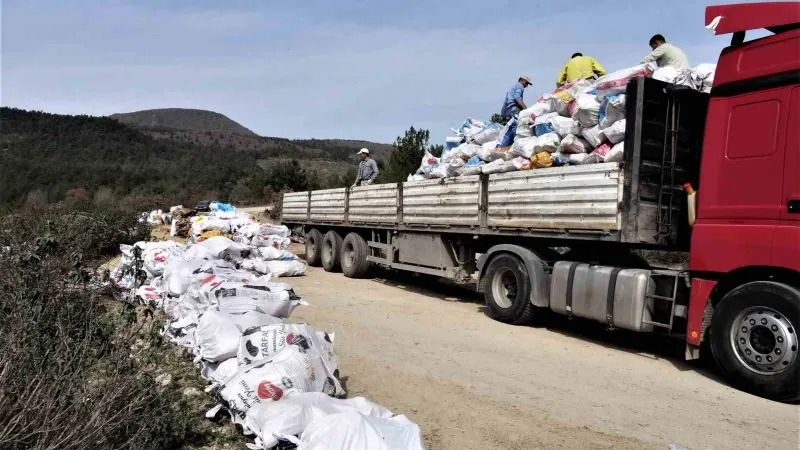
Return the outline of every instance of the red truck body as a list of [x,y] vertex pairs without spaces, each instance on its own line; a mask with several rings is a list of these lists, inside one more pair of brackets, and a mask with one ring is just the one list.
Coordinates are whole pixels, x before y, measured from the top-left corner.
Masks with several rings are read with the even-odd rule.
[[703,320],[709,301],[714,302],[727,292],[727,286],[737,286],[751,278],[755,280],[770,277],[780,279],[800,277],[800,85],[800,27],[800,2],[711,6],[706,11],[706,23],[710,24],[719,17],[715,32],[719,34],[734,33],[735,42],[744,31],[766,28],[778,33],[752,42],[731,45],[724,50],[719,59],[707,115],[702,156],[697,218],[692,233],[690,252],[690,270],[698,277],[693,279],[689,308],[687,344],[699,345],[703,331]]

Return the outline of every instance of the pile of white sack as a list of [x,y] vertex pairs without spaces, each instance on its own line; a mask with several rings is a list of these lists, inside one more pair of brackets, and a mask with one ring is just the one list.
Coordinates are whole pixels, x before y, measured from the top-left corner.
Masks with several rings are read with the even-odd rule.
[[690,87],[703,92],[710,92],[716,66],[712,64],[702,64],[692,69],[680,70],[669,68],[659,68],[652,62],[610,73],[596,80],[577,80],[539,98],[536,103],[521,112],[504,127],[494,123],[486,124],[469,118],[456,132],[456,136],[448,137],[443,154],[440,158],[426,152],[416,173],[408,176],[408,182],[465,175],[489,174],[570,165],[591,164],[605,162],[619,162],[623,160],[626,125],[625,93],[628,82],[635,77],[647,76],[667,82]]
[[[289,231],[286,227],[255,223],[240,226],[232,240],[220,235],[186,245],[170,241],[122,245],[120,263],[110,271],[111,280],[119,286],[132,289],[137,300],[163,309],[167,320],[164,333],[167,339],[191,352],[202,377],[210,383],[206,391],[214,394],[220,403],[206,414],[210,419],[224,412],[256,441],[248,447],[270,449],[281,443],[305,450],[335,448],[347,450],[388,449],[422,449],[419,426],[364,398],[340,399],[345,393],[338,379],[338,361],[334,351],[334,334],[315,330],[307,324],[284,322],[299,305],[309,305],[296,295],[290,284],[272,281],[272,276],[303,275],[306,265],[287,250]],[[141,268],[139,280],[132,274],[138,264]]]

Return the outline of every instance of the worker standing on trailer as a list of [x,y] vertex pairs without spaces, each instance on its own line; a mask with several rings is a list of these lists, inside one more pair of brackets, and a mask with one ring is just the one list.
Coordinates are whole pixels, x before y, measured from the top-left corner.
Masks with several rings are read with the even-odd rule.
[[606,74],[605,70],[592,56],[585,56],[581,53],[575,53],[565,64],[562,69],[557,80],[557,86],[559,87],[579,79],[592,79]]
[[519,113],[522,110],[526,109],[527,107],[523,101],[524,89],[532,84],[529,76],[521,76],[516,84],[509,89],[505,97],[503,105],[501,109],[500,114],[504,119],[509,120]]
[[652,52],[643,59],[641,63],[656,62],[659,67],[672,67],[676,69],[689,69],[689,63],[686,55],[682,50],[675,46],[666,42],[664,36],[657,34],[651,38],[649,42]]
[[361,185],[371,185],[378,176],[379,172],[376,161],[370,157],[369,149],[363,148],[357,153],[360,159],[358,173],[353,187]]

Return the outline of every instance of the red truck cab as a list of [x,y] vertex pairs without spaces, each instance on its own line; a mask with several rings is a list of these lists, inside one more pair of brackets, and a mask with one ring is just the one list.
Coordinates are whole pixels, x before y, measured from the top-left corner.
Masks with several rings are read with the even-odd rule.
[[[706,9],[705,22],[717,34],[733,34],[731,45],[723,50],[719,58],[707,113],[698,190],[697,219],[692,231],[690,254],[692,282],[687,335],[687,355],[697,350],[702,340],[708,340],[716,361],[732,381],[747,390],[776,399],[797,399],[800,362],[796,327],[800,327],[800,2],[785,2],[711,6]],[[767,28],[773,35],[744,43],[745,32]]]

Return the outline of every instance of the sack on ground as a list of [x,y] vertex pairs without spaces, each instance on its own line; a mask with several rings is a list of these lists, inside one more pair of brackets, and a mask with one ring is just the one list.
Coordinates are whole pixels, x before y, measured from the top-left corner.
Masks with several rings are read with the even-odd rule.
[[282,324],[281,319],[255,311],[250,311],[239,314],[230,314],[212,309],[208,310],[200,316],[195,334],[196,353],[200,358],[214,362],[220,362],[237,356],[241,336],[244,331],[250,328],[273,324]]
[[329,415],[349,411],[353,411],[365,416],[384,418],[389,418],[393,416],[392,412],[384,407],[362,397],[358,397],[347,399],[337,399],[317,392],[297,393],[287,397],[279,402],[255,405],[248,411],[245,421],[245,427],[251,430],[257,435],[259,440],[258,445],[262,448],[271,448],[278,444],[278,439],[291,439],[295,436],[301,435],[310,423],[316,419]]
[[336,377],[328,377],[321,363],[299,347],[292,345],[285,348],[272,358],[241,367],[221,388],[218,393],[219,398],[225,403],[233,419],[238,423],[242,422],[250,408],[257,404],[275,402],[293,393],[306,392],[322,392],[328,395],[339,395],[344,393]]
[[294,345],[298,346],[315,357],[320,358],[328,374],[333,376],[338,368],[338,361],[334,353],[332,338],[328,333],[316,331],[307,324],[289,324],[277,323],[245,329],[238,343],[237,358],[240,365],[250,364],[273,357],[288,346]]
[[305,429],[299,442],[299,448],[305,450],[326,450],[330,449],[351,450],[424,450],[419,427],[402,415],[386,418],[372,417],[360,414],[354,410],[340,413],[332,414],[314,420]]

